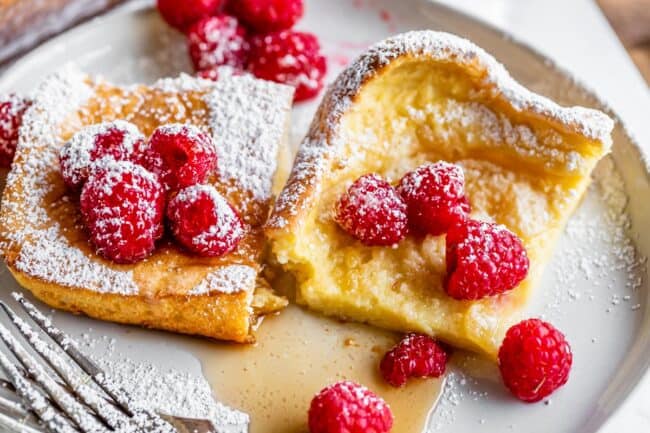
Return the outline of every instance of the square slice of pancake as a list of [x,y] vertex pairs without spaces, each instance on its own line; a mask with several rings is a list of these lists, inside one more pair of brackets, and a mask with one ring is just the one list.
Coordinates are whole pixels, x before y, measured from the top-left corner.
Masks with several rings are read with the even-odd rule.
[[[286,174],[287,167],[282,157],[288,150],[286,143],[293,92],[289,87],[247,77],[234,77],[214,82],[183,75],[176,79],[164,79],[151,86],[138,85],[123,87],[90,78],[70,66],[44,80],[35,93],[33,105],[25,115],[15,158],[4,192],[0,217],[0,238],[3,257],[18,282],[51,306],[105,320],[240,342],[250,341],[257,317],[283,308],[287,301],[274,295],[260,274],[265,245],[261,227],[269,212],[274,184]],[[217,147],[218,169],[209,181],[238,209],[247,227],[247,234],[235,251],[220,258],[198,257],[185,252],[167,237],[162,239],[151,257],[132,265],[117,265],[96,255],[81,223],[77,196],[65,188],[59,169],[58,149],[76,132],[88,125],[117,119],[131,121],[148,137],[158,126],[169,123],[186,123],[196,125],[211,135]]]

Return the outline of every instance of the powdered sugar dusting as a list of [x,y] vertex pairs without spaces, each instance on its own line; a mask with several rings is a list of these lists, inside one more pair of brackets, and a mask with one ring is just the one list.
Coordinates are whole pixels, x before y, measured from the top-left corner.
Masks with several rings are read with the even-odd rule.
[[168,77],[160,79],[153,84],[152,87],[158,89],[168,92],[204,91],[210,89],[214,84],[212,81],[204,79],[198,79],[185,73],[181,73],[178,77],[172,78]]
[[[628,199],[622,177],[616,167],[612,158],[605,158],[596,170],[596,179],[590,188],[589,193],[582,206],[568,223],[565,232],[566,241],[560,242],[559,251],[563,259],[555,263],[554,276],[556,283],[553,290],[545,292],[544,300],[545,314],[552,319],[562,315],[561,306],[575,302],[588,302],[608,313],[617,310],[637,311],[642,300],[641,288],[646,270],[646,258],[640,255],[628,232],[631,226],[630,217],[626,210]],[[579,291],[578,287],[589,287]]]
[[244,289],[251,289],[255,287],[255,281],[257,276],[257,272],[253,267],[242,265],[230,265],[211,273],[198,285],[187,294],[192,295],[203,295],[215,291],[226,293],[234,293]]
[[124,358],[109,360],[102,357],[95,359],[111,378],[117,383],[137,401],[160,412],[177,416],[208,419],[221,431],[245,433],[249,418],[247,414],[235,410],[219,402],[214,400],[210,386],[204,379],[172,369],[162,370],[152,364],[141,362],[137,362]]
[[197,137],[201,134],[201,130],[194,125],[177,123],[170,123],[159,127],[157,130],[158,131],[166,135],[178,135],[182,134],[187,136],[193,139]]
[[106,293],[134,294],[138,291],[130,272],[111,269],[93,260],[82,251],[70,244],[57,223],[52,223],[44,207],[45,199],[54,187],[48,176],[54,170],[58,170],[58,150],[62,144],[59,135],[59,127],[67,115],[80,106],[91,96],[91,89],[84,81],[86,77],[72,66],[68,66],[45,80],[34,93],[34,103],[24,116],[18,147],[19,159],[8,176],[3,205],[1,230],[2,240],[0,247],[5,258],[14,251],[19,251],[13,265],[19,270],[39,278],[73,287],[83,287]]
[[252,193],[254,199],[264,201],[270,198],[274,174],[276,170],[279,145],[283,140],[286,129],[287,114],[291,108],[293,90],[289,87],[244,76],[220,80],[214,83],[214,87],[210,93],[206,95],[205,100],[210,110],[210,125],[219,156],[218,171],[223,179],[231,180]]
[[21,250],[15,265],[19,270],[38,278],[49,281],[55,281],[59,284],[70,287],[80,287],[102,293],[119,293],[125,295],[134,295],[138,293],[138,288],[133,279],[132,271],[117,271],[90,260],[84,252],[77,248],[70,246],[55,226],[47,230],[33,232],[34,240],[25,244]]

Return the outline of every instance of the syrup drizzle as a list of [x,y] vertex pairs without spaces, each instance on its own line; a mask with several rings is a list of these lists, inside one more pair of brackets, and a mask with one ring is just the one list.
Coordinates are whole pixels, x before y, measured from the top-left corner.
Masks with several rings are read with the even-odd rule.
[[313,396],[324,387],[339,380],[350,379],[366,386],[386,400],[391,407],[395,420],[392,431],[402,433],[423,433],[429,414],[437,403],[443,384],[443,380],[425,379],[411,380],[405,387],[397,389],[385,384],[378,371],[378,364],[384,353],[398,341],[400,335],[360,324],[344,323],[307,312],[292,304],[279,315],[267,318],[257,333],[258,342],[254,345],[246,346],[212,342],[201,344],[196,353],[202,363],[204,376],[208,379],[218,400],[230,406],[247,412],[251,418],[249,433],[307,433],[307,410]]

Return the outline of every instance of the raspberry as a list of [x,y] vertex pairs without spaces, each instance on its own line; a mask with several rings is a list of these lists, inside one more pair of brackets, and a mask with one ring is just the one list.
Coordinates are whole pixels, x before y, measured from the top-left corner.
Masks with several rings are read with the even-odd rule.
[[228,10],[238,17],[242,21],[256,32],[265,33],[289,29],[301,18],[304,12],[304,0],[230,0],[227,6]]
[[130,161],[137,164],[141,162],[145,149],[145,138],[135,125],[121,120],[92,125],[78,132],[61,148],[59,157],[61,172],[66,185],[71,188],[75,189],[81,186],[87,179],[93,162],[105,157],[110,157],[119,161]]
[[340,199],[336,206],[335,213],[335,220],[349,234],[369,246],[387,246],[396,244],[406,236],[408,229],[406,206],[401,198],[390,184],[377,175],[369,174],[361,177],[354,182]]
[[172,232],[179,243],[189,250],[202,256],[216,257],[224,255],[234,250],[242,239],[244,234],[243,224],[237,212],[213,186],[205,185],[194,185],[181,190],[169,203],[167,213]]
[[14,94],[8,94],[6,95],[0,95],[0,167],[9,167],[12,163],[19,137],[19,131],[24,113],[31,104],[31,101]]
[[110,158],[104,158],[94,163],[91,173],[81,192],[80,207],[83,220],[98,254],[117,263],[133,263],[145,258],[153,252],[156,240],[163,235],[164,191],[156,176],[140,166],[127,161],[116,161]]
[[202,132],[195,125],[169,124],[157,128],[152,135],[142,163],[146,168],[160,176],[161,181],[167,190],[177,190],[184,187],[204,182],[216,168],[217,158],[215,146],[210,136]]
[[563,334],[552,325],[538,319],[527,319],[513,326],[508,330],[499,351],[499,366],[503,380],[507,388],[519,399],[526,402],[536,402],[544,398],[566,383],[568,379],[572,363],[572,354],[570,346]]
[[367,388],[350,381],[341,381],[323,389],[314,397],[311,403],[308,416],[309,433],[382,433],[389,432],[393,424],[393,416],[387,403]]
[[203,70],[198,72],[197,75],[200,78],[206,79],[208,80],[217,81],[224,78],[250,75],[246,71],[235,68],[225,65],[227,66],[220,66],[213,68]]
[[529,260],[521,240],[514,234],[502,226],[491,223],[471,220],[450,227],[446,239],[446,253],[447,275],[445,283],[445,289],[448,295],[459,300],[474,300],[503,293],[512,289],[527,276],[529,265]]
[[470,210],[469,204],[464,191],[464,174],[460,166],[441,161],[433,164],[427,164],[419,167],[415,170],[406,174],[401,180],[397,188],[408,207],[409,224],[414,231],[425,234],[438,235],[445,233],[451,225],[467,216]]
[[216,15],[222,7],[223,0],[157,0],[158,9],[161,15],[168,24],[173,27],[184,32],[190,26],[203,18]]
[[287,30],[254,37],[251,42],[251,52],[249,69],[256,77],[293,86],[296,90],[294,101],[301,101],[316,96],[322,88],[327,68],[326,58],[321,54],[320,45],[315,35],[308,33]]
[[188,32],[188,48],[190,56],[196,70],[203,70],[225,65],[231,66],[238,69],[243,69],[247,62],[249,47],[246,37],[246,31],[238,22],[236,18],[228,15],[220,15],[205,18],[192,25]]
[[430,337],[425,335],[415,334],[407,334],[398,344],[385,354],[380,364],[380,370],[384,379],[390,384],[395,387],[400,387],[404,385],[409,377],[439,377],[444,373],[448,356],[445,350]]

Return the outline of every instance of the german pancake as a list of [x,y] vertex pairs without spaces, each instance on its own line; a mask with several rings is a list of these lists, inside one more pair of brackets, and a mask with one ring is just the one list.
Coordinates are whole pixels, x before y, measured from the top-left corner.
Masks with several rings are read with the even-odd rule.
[[[552,252],[554,242],[583,195],[595,165],[610,150],[613,122],[605,113],[581,107],[563,107],[518,85],[493,57],[469,41],[450,34],[420,30],[392,37],[375,45],[353,62],[331,85],[298,152],[293,170],[266,227],[276,261],[297,279],[297,302],[323,313],[399,331],[425,333],[457,346],[495,357],[506,330],[519,318]],[[363,175],[376,172],[393,184],[416,167],[441,160],[456,164],[464,170],[467,194],[472,207],[472,218],[502,224],[522,239],[530,260],[529,276],[510,292],[474,301],[452,299],[443,289],[445,276],[445,236],[410,236],[393,247],[367,247],[347,234],[334,222],[334,205],[353,181]]]
[[[287,302],[273,293],[260,274],[265,243],[261,227],[268,215],[274,186],[286,171],[280,157],[285,152],[293,90],[289,87],[247,77],[231,77],[214,82],[183,75],[176,79],[164,79],[152,85],[119,86],[85,75],[71,66],[44,80],[33,96],[33,105],[24,116],[16,155],[4,193],[0,218],[0,234],[2,254],[12,274],[39,299],[54,307],[105,320],[241,342],[249,342],[258,317],[283,308]],[[246,234],[236,250],[220,258],[199,257],[186,252],[169,240],[162,239],[151,257],[135,264],[119,265],[99,257],[93,249],[81,222],[77,196],[65,188],[58,163],[58,150],[76,132],[87,126],[117,119],[126,120],[134,124],[148,137],[159,125],[175,122],[195,125],[213,137],[219,158],[218,169],[209,180],[238,210],[246,226]]]

